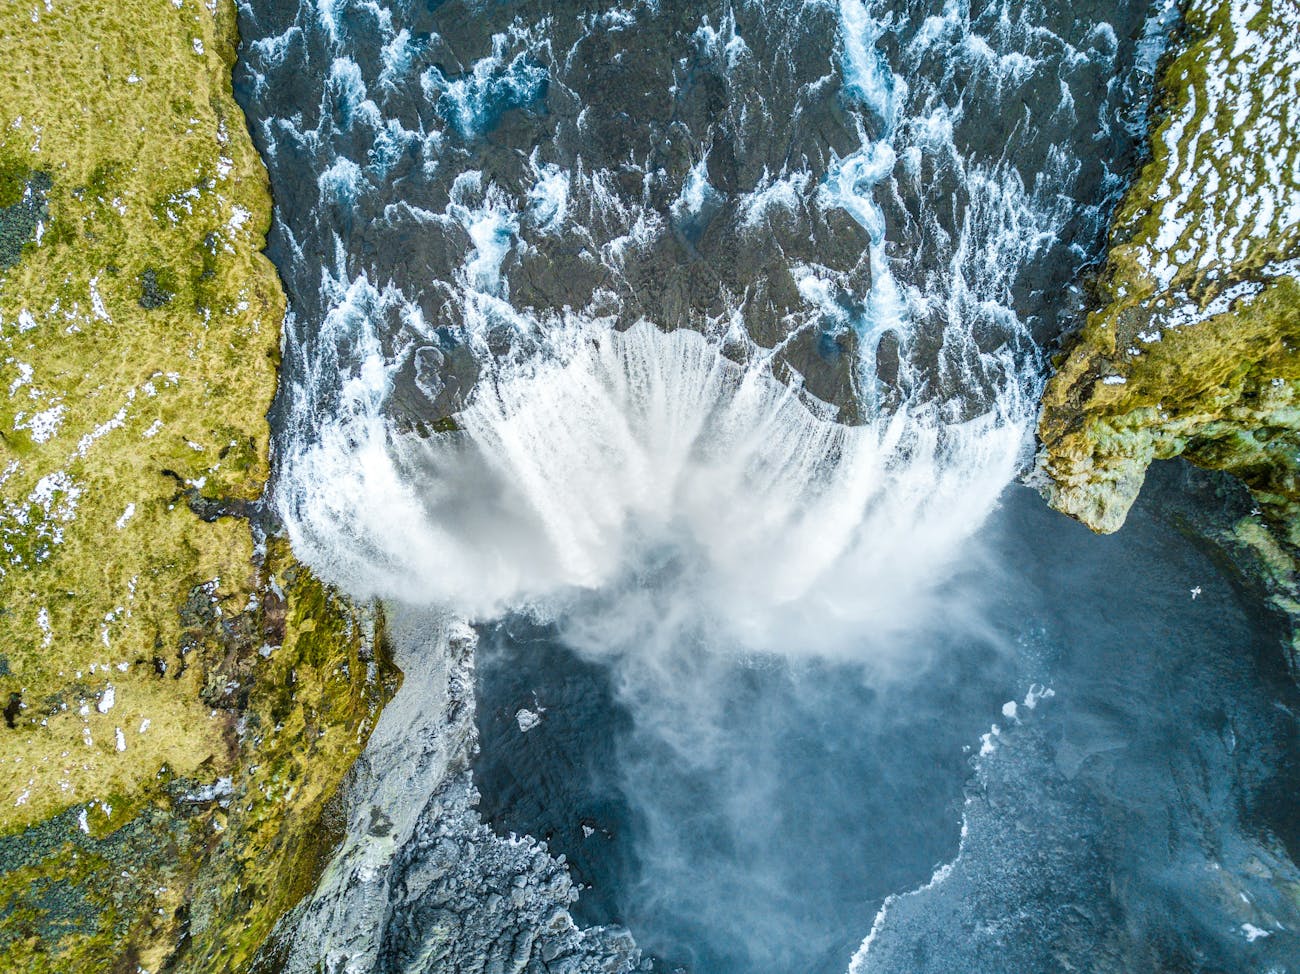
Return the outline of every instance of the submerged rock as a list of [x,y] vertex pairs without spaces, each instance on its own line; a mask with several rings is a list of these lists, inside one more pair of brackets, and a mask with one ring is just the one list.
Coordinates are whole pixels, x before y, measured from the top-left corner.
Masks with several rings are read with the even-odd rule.
[[1116,217],[1107,261],[1096,285],[1096,306],[1046,388],[1039,430],[1044,491],[1052,506],[1107,534],[1121,527],[1153,460],[1182,456],[1199,465],[1237,475],[1251,488],[1258,513],[1238,524],[1237,537],[1257,551],[1283,609],[1294,612],[1296,552],[1300,550],[1300,215],[1300,145],[1294,138],[1300,94],[1300,8],[1283,0],[1240,3],[1223,0],[1188,0],[1178,35],[1160,73],[1150,161],[1142,168]]

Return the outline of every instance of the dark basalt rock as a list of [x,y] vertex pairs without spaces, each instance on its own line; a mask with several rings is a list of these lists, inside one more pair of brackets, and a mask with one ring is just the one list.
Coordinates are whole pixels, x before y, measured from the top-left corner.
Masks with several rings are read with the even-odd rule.
[[26,245],[34,239],[38,225],[48,219],[47,195],[53,184],[48,173],[13,167],[0,168],[0,271],[16,265]]
[[140,274],[140,296],[138,300],[141,307],[150,310],[162,307],[171,301],[175,295],[174,290],[163,285],[159,278],[159,272],[152,268],[147,268]]

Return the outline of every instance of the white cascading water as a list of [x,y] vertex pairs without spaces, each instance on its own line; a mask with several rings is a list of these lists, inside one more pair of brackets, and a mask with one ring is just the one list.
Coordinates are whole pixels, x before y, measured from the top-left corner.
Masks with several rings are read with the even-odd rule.
[[463,432],[424,439],[365,422],[366,440],[344,444],[351,430],[327,430],[323,440],[296,459],[291,523],[296,551],[354,591],[416,603],[437,602],[482,619],[513,608],[544,609],[579,590],[601,589],[672,549],[680,562],[675,572],[692,594],[683,606],[739,644],[757,649],[789,646],[791,634],[813,624],[826,630],[893,629],[911,601],[985,517],[1015,470],[1024,417],[994,413],[966,423],[945,426],[928,411],[906,409],[854,428],[823,418],[763,368],[736,365],[698,332],[666,334],[644,322],[623,333],[593,335],[567,360],[554,360],[480,386],[474,403],[457,417]]
[[[477,620],[520,609],[552,614],[576,596],[646,571],[672,551],[681,612],[727,643],[754,649],[789,648],[792,635],[813,624],[828,634],[818,649],[835,651],[834,633],[889,632],[935,587],[1016,471],[1033,410],[1037,353],[1004,303],[1018,263],[1006,259],[992,278],[987,271],[990,255],[1023,258],[1046,239],[1061,213],[1024,190],[1014,172],[969,174],[977,196],[942,289],[905,291],[893,278],[884,251],[884,215],[873,194],[877,183],[890,178],[898,130],[927,151],[956,152],[935,138],[937,108],[924,125],[897,119],[908,86],[890,72],[873,45],[890,23],[857,0],[844,0],[841,13],[841,55],[848,91],[884,128],[877,141],[859,124],[862,149],[834,165],[831,176],[809,194],[818,206],[846,211],[869,231],[874,283],[861,320],[850,323],[860,336],[859,394],[868,421],[852,428],[830,419],[833,410],[772,377],[769,351],[751,345],[743,363],[724,356],[717,331],[664,333],[647,321],[619,334],[596,311],[539,316],[511,307],[500,267],[530,206],[553,222],[555,172],[544,172],[521,213],[473,172],[458,177],[447,213],[421,217],[460,222],[475,243],[456,279],[470,347],[479,349],[484,373],[453,433],[422,437],[394,430],[382,412],[400,354],[385,357],[374,323],[384,309],[398,308],[412,330],[428,332],[419,311],[394,288],[377,289],[363,276],[326,278],[333,308],[304,355],[306,380],[291,392],[300,428],[281,461],[277,498],[297,551],[324,576],[358,595],[445,606]],[[970,387],[944,401],[923,381],[897,408],[881,409],[874,386],[876,345],[888,331],[899,337],[906,373],[913,315],[933,315],[941,304],[943,369],[965,373]],[[530,353],[503,363],[486,353],[485,331],[503,319],[528,340]],[[976,333],[1009,328],[1028,355],[1003,345],[980,352]],[[640,212],[632,236],[663,231],[653,212]],[[612,267],[625,257],[623,245],[606,248]],[[321,426],[304,422],[332,400]],[[591,198],[600,201],[600,175],[591,175]]]

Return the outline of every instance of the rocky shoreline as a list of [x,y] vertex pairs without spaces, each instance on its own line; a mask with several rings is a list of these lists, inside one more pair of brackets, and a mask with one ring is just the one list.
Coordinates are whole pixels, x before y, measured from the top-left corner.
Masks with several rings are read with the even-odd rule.
[[500,970],[552,972],[556,974],[622,974],[649,969],[628,932],[618,927],[581,928],[569,912],[581,889],[564,862],[532,835],[498,835],[481,820],[470,764],[478,749],[474,669],[478,634],[465,623],[437,612],[394,608],[390,612],[395,659],[404,673],[402,689],[385,709],[343,792],[344,838],[316,886],[281,923],[264,952],[269,969],[294,974],[345,974],[350,971],[434,970],[448,974],[485,974]]

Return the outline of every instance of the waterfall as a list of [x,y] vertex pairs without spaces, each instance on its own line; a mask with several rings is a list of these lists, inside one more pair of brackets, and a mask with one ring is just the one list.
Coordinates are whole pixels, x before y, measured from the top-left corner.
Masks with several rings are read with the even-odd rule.
[[[328,940],[328,970],[404,970],[384,942],[386,931],[426,960],[446,948],[439,924],[397,921],[427,896],[441,911],[455,870],[483,872],[462,907],[485,939],[498,923],[530,929],[575,893],[535,845],[486,835],[473,810],[472,638],[452,619],[484,624],[515,614],[553,625],[572,649],[609,665],[643,738],[702,768],[733,752],[710,741],[719,682],[753,660],[909,674],[920,667],[917,633],[960,617],[951,582],[969,562],[973,538],[1025,462],[1043,370],[1041,347],[1076,300],[1067,285],[1097,252],[1119,183],[1109,166],[1131,137],[1108,122],[1129,98],[1129,64],[1107,25],[1080,25],[1050,3],[965,0],[703,3],[698,11],[646,0],[595,12],[555,4],[478,10],[365,0],[248,5],[243,88],[278,198],[270,247],[292,294],[275,424],[274,501],[300,558],[351,596],[387,600],[410,652],[441,657],[404,661],[409,677],[358,773],[348,841],[301,917],[291,970],[311,970]],[[527,871],[529,907],[503,919],[497,871]],[[402,803],[392,834],[371,843],[367,804]],[[780,785],[777,765],[729,771],[759,795]],[[676,823],[666,819],[643,853],[664,865]],[[730,808],[710,824],[734,839],[748,809]],[[581,942],[567,915],[546,927]]]
[[695,331],[665,333],[643,322],[624,332],[606,331],[585,341],[569,359],[538,363],[487,385],[457,419],[459,431],[425,438],[369,425],[363,442],[335,430],[294,460],[293,475],[280,489],[296,551],[349,590],[408,602],[442,604],[481,620],[513,608],[558,605],[575,590],[595,590],[646,569],[670,549],[689,612],[724,622],[730,637],[756,648],[779,646],[791,627],[840,625],[885,630],[904,623],[900,613],[981,523],[1014,471],[1024,432],[1023,415],[994,412],[962,423],[945,423],[931,411],[905,409],[852,428],[829,419],[761,366],[741,366]]
[[[588,293],[586,307],[525,305],[511,298],[515,268],[550,235],[608,241],[586,254],[607,274],[626,277],[637,256],[674,232],[674,221],[722,207],[701,159],[690,168],[667,218],[646,199],[614,194],[609,171],[541,164],[533,150],[526,179],[513,194],[473,168],[455,174],[442,211],[401,201],[385,205],[385,219],[437,234],[464,233],[468,248],[444,280],[373,283],[335,234],[336,268],[321,273],[319,321],[291,321],[285,434],[281,436],[276,499],[297,550],[323,575],[355,594],[446,606],[480,620],[513,608],[557,610],[574,592],[597,589],[678,547],[702,616],[719,619],[740,640],[782,630],[777,619],[842,618],[888,630],[913,593],[939,580],[1017,469],[1039,382],[1038,346],[1014,306],[1018,275],[1052,247],[1077,206],[1067,196],[1080,168],[1052,146],[1032,186],[1004,159],[968,158],[953,140],[965,105],[952,97],[953,78],[902,77],[889,67],[880,39],[902,34],[906,23],[881,5],[845,0],[837,13],[838,64],[857,149],[829,159],[820,179],[785,177],[786,207],[801,214],[843,212],[864,229],[869,282],[856,294],[847,275],[802,262],[790,266],[805,306],[788,337],[767,347],[747,333],[743,306],[688,330],[644,316],[628,324],[629,296],[603,287]],[[986,38],[968,7],[952,4],[922,21],[904,49],[918,65],[942,48],[975,65],[994,96],[1060,57],[1084,57],[1057,37],[1003,11]],[[421,86],[444,82],[458,94],[452,129],[474,133],[523,97],[511,78],[526,67],[533,98],[550,46],[544,26],[494,34],[489,54],[454,82],[425,72]],[[817,399],[781,354],[809,328],[856,338],[852,409]],[[476,362],[477,380],[439,431],[396,423],[388,412],[408,371],[429,402],[444,392],[447,336]],[[891,258],[886,198],[928,178],[956,182],[962,205],[956,225],[937,215],[942,201],[920,193],[898,217],[915,237],[912,255]],[[725,202],[744,236],[772,215],[773,181]],[[326,102],[312,136],[379,111],[357,76],[345,123],[332,122]],[[697,32],[735,74],[744,70],[748,48],[733,41],[725,44],[716,30]],[[439,291],[453,323],[431,323],[415,287]],[[897,374],[882,379],[879,357],[887,335],[896,341]],[[944,251],[921,277],[917,261],[935,247]],[[499,106],[488,95],[499,86],[511,96]],[[427,150],[431,135],[406,133]]]

